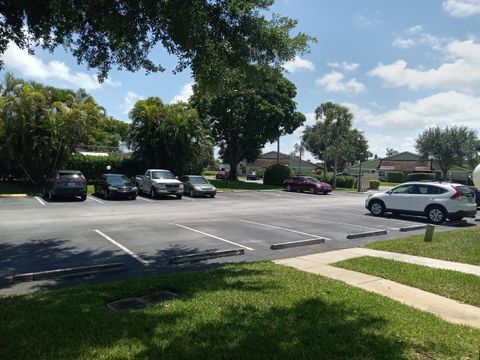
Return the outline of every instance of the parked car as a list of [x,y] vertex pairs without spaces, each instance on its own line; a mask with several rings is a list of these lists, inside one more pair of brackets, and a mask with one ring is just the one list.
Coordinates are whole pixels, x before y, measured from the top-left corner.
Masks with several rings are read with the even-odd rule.
[[475,191],[475,195],[476,203],[477,207],[480,207],[480,189],[477,188]]
[[386,192],[370,195],[365,202],[365,207],[375,216],[382,216],[387,212],[426,216],[431,223],[440,224],[444,222],[447,218],[451,220],[460,220],[464,217],[475,217],[477,212],[477,207],[473,190],[467,186],[460,184],[454,184],[439,182],[409,182],[400,185]]
[[222,169],[216,172],[215,178],[218,180],[218,179],[225,180],[228,176],[228,172]]
[[131,180],[124,175],[120,174],[103,174],[99,179],[95,181],[94,185],[95,193],[100,194],[106,199],[115,198],[128,198],[134,200],[136,199],[138,192],[138,188],[133,184]]
[[135,184],[139,192],[148,193],[153,198],[157,198],[158,196],[175,195],[177,199],[181,199],[184,191],[183,184],[170,171],[161,169],[148,169],[143,176],[138,174],[135,178]]
[[247,174],[246,179],[249,180],[257,180],[261,179],[261,176],[255,172],[251,172]]
[[288,191],[307,191],[313,194],[322,193],[325,195],[332,191],[332,186],[329,184],[312,177],[297,176],[297,177],[290,178],[284,181],[283,184],[284,188]]
[[50,200],[53,200],[57,197],[75,197],[80,196],[81,200],[85,201],[87,197],[87,181],[81,172],[77,170],[55,170],[45,177],[44,190],[44,197]]
[[203,176],[195,175],[187,175],[180,178],[184,186],[184,193],[189,195],[190,197],[203,196],[208,196],[212,198],[216,196],[216,188],[206,180]]

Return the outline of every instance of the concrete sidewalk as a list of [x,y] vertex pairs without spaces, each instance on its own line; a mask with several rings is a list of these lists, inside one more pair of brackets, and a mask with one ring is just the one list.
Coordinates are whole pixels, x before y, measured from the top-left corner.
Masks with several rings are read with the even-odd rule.
[[[290,266],[300,270],[342,281],[350,285],[375,293],[382,295],[416,308],[433,314],[449,322],[468,325],[473,327],[480,328],[480,308],[471,305],[463,304],[451,299],[378,277],[335,267],[328,264],[365,255],[375,256],[427,266],[436,265],[432,267],[472,273],[478,276],[480,267],[469,265],[473,268],[463,268],[463,264],[424,258],[415,256],[395,257],[399,254],[360,248],[353,248],[279,260],[274,263]],[[428,260],[434,260],[431,264]]]

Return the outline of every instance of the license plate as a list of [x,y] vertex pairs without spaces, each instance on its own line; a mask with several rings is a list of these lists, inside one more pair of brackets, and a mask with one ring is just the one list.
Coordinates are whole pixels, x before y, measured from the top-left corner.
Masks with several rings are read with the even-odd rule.
[[75,187],[76,185],[76,183],[72,182],[70,182],[66,185],[69,187]]

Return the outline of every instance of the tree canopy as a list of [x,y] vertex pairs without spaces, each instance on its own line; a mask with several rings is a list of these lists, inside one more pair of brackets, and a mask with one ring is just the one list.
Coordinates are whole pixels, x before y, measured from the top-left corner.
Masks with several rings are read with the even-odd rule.
[[333,170],[334,174],[334,187],[336,184],[336,173],[340,170],[359,161],[364,161],[372,155],[368,150],[368,143],[362,132],[356,129],[352,129],[353,116],[346,107],[330,102],[326,102],[316,108],[315,113],[317,122],[312,126],[307,126],[304,131],[303,136],[305,147],[317,159],[324,162],[325,166],[325,170]]
[[415,146],[421,157],[427,159],[435,160],[438,164],[443,173],[443,177],[447,176],[448,172],[453,165],[461,166],[468,164],[473,164],[478,160],[478,156],[480,149],[480,141],[475,130],[469,128],[464,126],[455,126],[443,128],[437,126],[425,130],[417,137]]
[[164,0],[109,0],[87,1],[54,0],[34,1],[5,0],[0,2],[0,57],[11,42],[23,49],[33,50],[37,45],[52,52],[59,45],[70,51],[79,63],[85,63],[90,68],[98,68],[100,81],[105,79],[112,66],[134,72],[142,68],[148,73],[166,70],[161,64],[150,56],[156,46],[161,46],[179,59],[175,70],[180,71],[190,66],[197,81],[215,78],[224,67],[240,67],[253,63],[278,65],[293,58],[296,52],[306,50],[308,41],[313,39],[301,32],[294,36],[290,35],[297,24],[295,20],[274,15],[270,18],[265,17],[274,0]]
[[236,180],[236,172],[238,163],[242,160],[253,161],[260,155],[261,150],[266,143],[275,141],[282,134],[290,134],[305,121],[305,116],[297,111],[294,99],[296,92],[295,86],[283,76],[280,70],[266,66],[257,65],[252,67],[247,71],[242,71],[238,69],[231,69],[227,76],[223,78],[221,88],[213,91],[204,88],[197,83],[194,87],[194,94],[191,99],[192,103],[199,111],[202,118],[206,119],[212,129],[214,139],[219,147],[221,158],[230,165],[229,179]]
[[204,162],[210,162],[213,154],[213,146],[208,130],[200,119],[196,110],[184,103],[166,105],[157,97],[150,97],[144,100],[137,101],[129,115],[132,121],[132,125],[129,136],[129,141],[134,157],[149,167],[163,168],[168,169],[179,175],[190,173],[197,173],[202,170]]

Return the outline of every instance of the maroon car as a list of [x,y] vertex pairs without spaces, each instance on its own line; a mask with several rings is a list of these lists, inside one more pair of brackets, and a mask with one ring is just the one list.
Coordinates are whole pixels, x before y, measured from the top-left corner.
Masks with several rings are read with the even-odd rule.
[[228,172],[223,169],[221,169],[217,171],[215,177],[217,180],[222,179],[220,180],[225,180],[228,176]]
[[329,184],[312,177],[297,176],[286,180],[283,183],[284,188],[288,191],[305,191],[309,192],[313,194],[322,193],[326,195],[327,194],[332,191],[332,186]]

